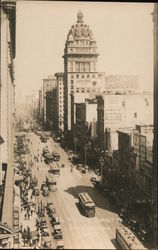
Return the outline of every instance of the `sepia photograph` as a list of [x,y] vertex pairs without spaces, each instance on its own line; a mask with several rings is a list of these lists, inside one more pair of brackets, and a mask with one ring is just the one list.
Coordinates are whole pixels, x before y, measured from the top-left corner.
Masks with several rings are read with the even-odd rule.
[[158,4],[153,2],[125,2],[29,0],[0,0],[1,10],[0,91],[0,249],[77,249],[158,250],[157,212],[158,124]]

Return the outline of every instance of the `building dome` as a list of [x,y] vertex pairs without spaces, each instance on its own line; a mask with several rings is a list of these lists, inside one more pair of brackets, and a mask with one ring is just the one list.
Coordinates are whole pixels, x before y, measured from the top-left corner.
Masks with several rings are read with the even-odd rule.
[[70,36],[72,41],[72,36],[75,41],[78,40],[94,40],[93,37],[92,31],[90,30],[88,25],[84,24],[83,18],[83,14],[80,10],[77,15],[77,23],[74,25],[72,25],[67,37],[67,41],[70,41]]

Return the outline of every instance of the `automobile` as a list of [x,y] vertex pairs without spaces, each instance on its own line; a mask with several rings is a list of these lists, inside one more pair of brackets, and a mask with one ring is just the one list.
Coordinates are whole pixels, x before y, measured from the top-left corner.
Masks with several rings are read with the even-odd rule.
[[78,164],[76,165],[78,170],[81,170],[83,168],[83,164]]
[[98,190],[103,191],[104,189],[104,185],[103,185],[101,180],[95,180],[97,181],[93,182],[93,184]]
[[43,229],[41,233],[43,237],[47,236],[45,237],[49,236],[49,234],[48,229]]
[[141,241],[145,243],[146,243],[146,242],[148,239],[149,234],[148,233],[146,230],[142,229],[141,228],[138,232],[138,236]]
[[42,137],[41,140],[41,142],[46,143],[47,143],[47,138],[46,137]]
[[47,210],[48,212],[49,217],[54,218],[52,217],[56,217],[56,211],[54,206],[52,206]]
[[53,217],[51,221],[51,223],[53,226],[58,225],[60,225],[60,221],[58,217]]
[[47,145],[46,147],[44,147],[42,151],[43,151],[43,156],[45,156],[45,154],[49,153],[49,150]]
[[44,191],[42,190],[46,187],[46,183],[44,181],[41,185],[41,190]]
[[129,219],[128,222],[128,227],[133,231],[136,233],[139,231],[139,223],[137,222],[133,219]]
[[33,195],[38,196],[40,195],[39,189],[38,188],[34,188],[33,191]]
[[60,142],[60,137],[54,137],[54,141],[56,142]]
[[46,210],[49,211],[50,206],[53,205],[53,202],[48,201],[46,204]]
[[86,173],[86,169],[84,167],[81,171],[81,173],[85,174]]
[[57,240],[56,247],[56,249],[64,249],[64,241],[62,240]]
[[43,189],[43,193],[42,191],[43,196],[49,196],[49,191],[48,187],[45,186]]
[[97,177],[96,176],[92,176],[90,179],[91,182],[95,182],[97,179]]
[[50,212],[49,212],[48,216],[49,216],[51,220],[55,218],[56,217],[57,217],[56,213]]
[[[43,242],[43,249],[52,249],[52,240],[51,237],[44,238],[44,242]],[[48,239],[47,239],[48,238]]]
[[62,239],[63,238],[62,235],[62,230],[61,225],[56,225],[54,226],[54,230],[53,234],[55,239]]
[[42,222],[41,227],[43,229],[47,229],[48,227],[47,223],[46,222]]
[[45,156],[45,161],[47,164],[52,163],[54,158],[52,154],[50,153],[46,153]]

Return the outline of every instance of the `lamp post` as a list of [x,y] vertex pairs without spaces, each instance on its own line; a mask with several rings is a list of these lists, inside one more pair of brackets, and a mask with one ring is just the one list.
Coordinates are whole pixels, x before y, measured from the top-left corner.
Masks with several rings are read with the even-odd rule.
[[86,167],[86,161],[87,153],[86,155],[88,147],[87,143],[84,147],[85,155],[85,169]]

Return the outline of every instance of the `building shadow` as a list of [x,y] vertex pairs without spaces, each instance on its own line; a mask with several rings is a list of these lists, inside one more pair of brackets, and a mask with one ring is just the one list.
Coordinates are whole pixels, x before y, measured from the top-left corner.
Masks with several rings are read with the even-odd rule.
[[78,186],[71,187],[67,188],[69,189],[63,190],[73,196],[76,199],[78,199],[78,194],[82,192],[85,192],[89,194],[95,204],[96,207],[109,211],[115,213],[117,213],[117,208],[110,204],[107,198],[105,198],[101,192],[95,188],[91,186],[77,185]]
[[111,239],[111,241],[112,243],[116,249],[120,249],[120,247],[116,241],[116,239],[115,238]]
[[79,203],[80,202],[75,202],[75,204],[78,210],[82,216],[86,217],[84,212]]

